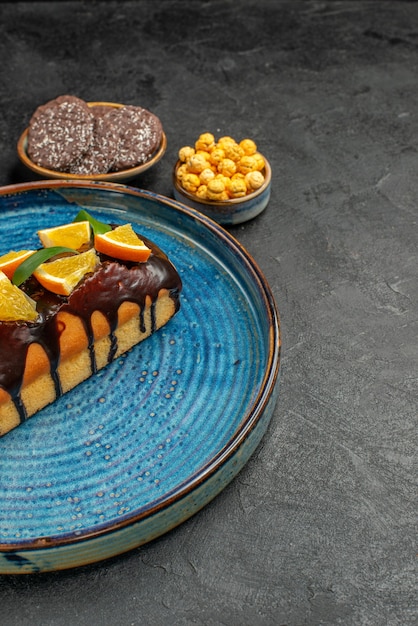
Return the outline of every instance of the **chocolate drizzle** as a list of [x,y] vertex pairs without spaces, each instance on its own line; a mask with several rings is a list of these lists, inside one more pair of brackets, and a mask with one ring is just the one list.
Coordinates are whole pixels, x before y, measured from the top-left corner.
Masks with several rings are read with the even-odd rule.
[[37,303],[39,318],[35,323],[21,322],[0,322],[0,386],[10,394],[22,422],[28,417],[21,399],[21,391],[28,347],[33,343],[38,343],[44,350],[50,362],[50,373],[55,385],[56,398],[62,394],[58,371],[60,359],[60,336],[63,330],[57,322],[57,312],[63,311],[76,315],[82,320],[86,333],[91,362],[91,372],[95,373],[97,369],[94,346],[94,337],[92,325],[92,313],[98,310],[107,320],[110,330],[110,347],[108,355],[108,362],[112,362],[117,350],[117,338],[115,333],[118,323],[118,309],[125,300],[139,305],[139,326],[142,333],[146,331],[144,316],[146,296],[151,297],[151,334],[156,330],[155,307],[160,289],[167,289],[175,305],[175,311],[179,309],[179,294],[181,290],[181,280],[176,270],[163,252],[150,241],[144,240],[153,251],[146,263],[124,263],[102,255],[101,263],[95,271],[85,277],[67,298],[50,293],[43,289],[32,276],[22,287]]

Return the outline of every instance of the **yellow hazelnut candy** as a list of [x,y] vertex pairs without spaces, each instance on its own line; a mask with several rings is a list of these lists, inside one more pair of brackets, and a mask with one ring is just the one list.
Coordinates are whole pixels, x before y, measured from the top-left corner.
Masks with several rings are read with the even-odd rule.
[[232,137],[228,136],[222,136],[222,137],[218,139],[217,146],[219,147],[223,147],[226,145],[230,144],[234,144],[237,142]]
[[244,180],[245,176],[242,172],[236,172],[231,178],[231,180],[240,179]]
[[214,171],[210,168],[208,167],[206,168],[200,172],[199,177],[202,184],[205,185],[216,176],[215,175]]
[[231,159],[226,158],[222,160],[221,160],[218,165],[218,172],[223,175],[227,177],[231,177],[232,175],[236,173],[236,169],[237,169],[235,162]]
[[184,175],[188,173],[188,171],[186,163],[182,163],[177,169],[176,172],[176,176],[178,180],[181,180],[182,179]]
[[244,154],[248,156],[250,156],[256,153],[257,149],[256,143],[251,139],[247,138],[242,140],[241,140],[239,144],[242,149]]
[[230,181],[230,177],[226,176],[225,175],[221,173],[217,173],[215,176],[216,179],[222,181],[225,187],[226,190],[228,186]]
[[215,177],[213,180],[209,181],[207,185],[208,191],[212,192],[213,193],[221,193],[226,190],[226,186],[224,180],[221,178]]
[[209,158],[209,152],[202,150],[196,150],[195,154],[206,159],[208,162]]
[[182,187],[187,191],[191,193],[195,193],[199,187],[200,185],[200,181],[199,177],[195,174],[189,172],[182,177],[181,182]]
[[225,153],[223,149],[218,147],[215,147],[209,154],[209,162],[212,164],[217,167],[218,164],[221,160],[225,158]]
[[219,178],[215,178],[208,182],[207,189],[207,199],[212,200],[227,200],[229,197],[224,182]]
[[203,184],[201,185],[200,185],[196,191],[196,196],[199,198],[204,200],[207,199],[207,186]]
[[250,193],[260,188],[263,184],[265,180],[263,174],[259,171],[253,171],[246,174],[245,179],[245,183],[249,192]]
[[247,193],[247,186],[244,178],[233,178],[230,179],[227,191],[228,191],[228,195],[232,198],[244,197]]
[[207,152],[209,152],[215,145],[215,138],[212,133],[207,132],[200,135],[198,139],[195,143],[195,147],[196,151],[199,150],[203,150]]
[[200,174],[203,170],[207,168],[208,162],[206,158],[201,154],[193,154],[187,161],[187,167],[189,172],[196,174]]
[[179,150],[178,155],[178,157],[180,161],[185,162],[195,153],[195,149],[193,147],[189,146],[184,146]]
[[206,198],[207,200],[216,201],[228,201],[230,198],[226,190],[218,194],[212,192],[208,190],[207,191]]
[[256,161],[257,165],[257,169],[258,171],[262,171],[265,167],[265,162],[263,156],[259,153],[255,153],[253,156]]
[[259,168],[257,167],[258,163],[257,160],[254,155],[244,155],[240,160],[238,164],[238,171],[244,174],[247,174],[248,172],[255,171]]
[[244,151],[243,150],[238,144],[234,142],[235,143],[227,143],[223,145],[223,148],[225,153],[225,157],[234,161],[234,162],[238,162],[244,155]]

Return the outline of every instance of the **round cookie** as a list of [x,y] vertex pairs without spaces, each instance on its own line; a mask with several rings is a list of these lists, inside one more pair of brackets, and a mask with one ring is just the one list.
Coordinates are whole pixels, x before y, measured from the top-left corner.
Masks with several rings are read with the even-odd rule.
[[105,117],[105,113],[109,111],[109,107],[96,106],[89,108],[94,117],[94,122],[93,139],[88,149],[80,158],[80,159],[70,166],[69,171],[74,174],[86,175],[101,174],[106,173],[112,168],[117,154],[120,141],[118,133],[112,121],[111,117]]
[[159,118],[147,110],[137,106],[127,105],[124,107],[110,111],[104,117],[110,116],[118,133],[120,140],[118,151],[112,170],[116,171],[133,167],[147,161],[152,155],[161,143],[162,133],[162,126]]
[[94,117],[86,102],[74,96],[64,95],[39,106],[34,113],[29,123],[27,151],[30,158],[38,165],[49,169],[67,171],[88,149],[93,140],[94,122]]

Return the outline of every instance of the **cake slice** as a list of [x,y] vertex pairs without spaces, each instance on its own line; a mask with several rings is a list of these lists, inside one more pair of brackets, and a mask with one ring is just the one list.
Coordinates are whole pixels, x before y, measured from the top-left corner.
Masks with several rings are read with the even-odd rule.
[[[111,237],[118,229],[108,227],[106,235],[96,234],[78,250],[78,263],[84,253],[94,258],[93,264],[75,285],[66,286],[67,294],[60,293],[63,287],[57,287],[60,279],[54,278],[51,268],[69,258],[60,253],[33,270],[16,289],[25,295],[32,309],[32,321],[25,319],[7,320],[0,301],[0,436],[4,435],[34,414],[86,379],[166,324],[179,309],[182,284],[178,272],[165,254],[152,242],[134,234],[140,244],[117,242],[113,246]],[[25,276],[25,263],[32,269],[34,256],[25,259],[13,274],[12,279],[19,272]],[[135,256],[134,247],[142,249],[142,261],[117,258],[126,255]],[[101,237],[110,240],[110,247],[100,242]],[[50,247],[51,254],[60,248]]]

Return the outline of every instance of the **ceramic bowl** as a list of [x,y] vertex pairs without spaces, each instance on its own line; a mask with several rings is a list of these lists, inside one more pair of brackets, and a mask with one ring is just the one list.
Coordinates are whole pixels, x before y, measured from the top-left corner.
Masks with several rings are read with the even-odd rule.
[[252,219],[261,213],[267,206],[270,198],[271,188],[271,167],[263,155],[265,166],[263,172],[265,179],[264,184],[256,191],[244,197],[232,199],[225,201],[218,201],[202,200],[195,195],[187,191],[179,184],[176,173],[182,162],[177,161],[174,169],[173,176],[174,195],[175,199],[195,209],[209,217],[220,224],[227,225],[235,225]]
[[[17,144],[17,149],[18,155],[23,164],[41,177],[49,179],[82,180],[95,180],[117,182],[128,180],[144,172],[156,164],[162,157],[166,151],[167,143],[166,135],[162,132],[162,139],[159,147],[149,160],[135,167],[117,171],[100,174],[84,175],[78,175],[42,167],[33,162],[27,153],[27,144],[28,128],[26,128],[20,137]],[[122,108],[124,104],[107,102],[88,102],[89,107],[98,106],[106,106],[110,108]]]

